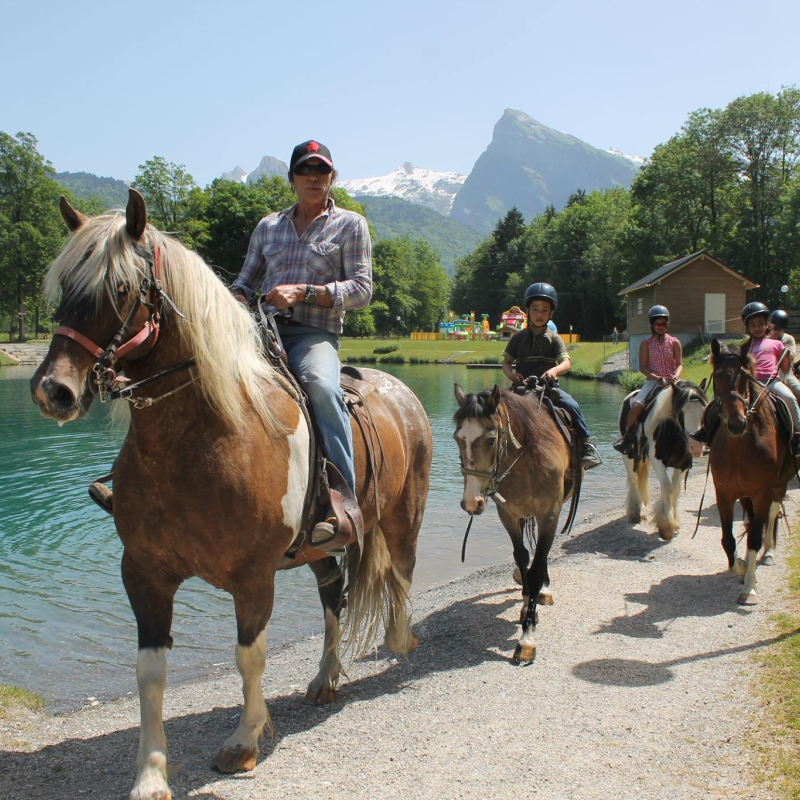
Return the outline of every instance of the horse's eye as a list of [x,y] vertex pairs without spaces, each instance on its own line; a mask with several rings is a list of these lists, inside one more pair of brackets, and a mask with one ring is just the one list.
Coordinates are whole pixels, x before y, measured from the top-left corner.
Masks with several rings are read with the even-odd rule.
[[128,294],[129,292],[129,288],[127,285],[123,284],[119,284],[117,287],[117,292],[118,294],[123,296]]

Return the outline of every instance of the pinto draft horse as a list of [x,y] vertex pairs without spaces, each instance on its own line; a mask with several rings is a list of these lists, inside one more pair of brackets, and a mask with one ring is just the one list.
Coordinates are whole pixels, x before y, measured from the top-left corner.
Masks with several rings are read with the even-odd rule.
[[[126,210],[87,219],[61,198],[61,213],[73,233],[48,271],[44,290],[58,305],[61,325],[31,383],[32,395],[42,414],[62,424],[84,416],[96,394],[102,399],[130,398],[129,428],[114,468],[113,518],[123,546],[122,577],[138,626],[137,676],[141,713],[138,773],[131,796],[135,800],[170,798],[162,712],[174,595],[183,581],[195,575],[233,595],[237,622],[236,663],[243,681],[244,708],[236,731],[224,742],[212,765],[226,774],[254,768],[264,727],[273,730],[261,688],[266,659],[266,631],[273,607],[276,570],[293,565],[285,555],[301,529],[309,474],[309,429],[288,384],[261,354],[258,328],[246,309],[236,301],[201,258],[148,224],[144,199],[132,189]],[[356,646],[369,644],[381,621],[385,624],[385,643],[392,652],[405,655],[416,647],[407,605],[416,555],[416,545],[429,485],[432,443],[427,417],[416,396],[396,378],[375,370],[363,371],[370,388],[368,403],[385,459],[369,473],[363,434],[354,426],[358,497],[364,521],[363,553],[351,544],[342,567],[323,551],[310,558],[324,610],[325,636],[319,671],[307,686],[306,703],[331,703],[342,668],[338,646],[344,630]],[[340,626],[346,591],[347,614]]]
[[[758,601],[756,590],[756,570],[758,555],[763,546],[762,564],[772,564],[778,513],[790,480],[796,473],[796,463],[790,452],[788,438],[780,429],[778,405],[779,399],[755,379],[754,364],[746,348],[733,345],[723,346],[714,338],[711,343],[712,380],[714,393],[713,408],[719,415],[719,423],[710,429],[710,468],[714,483],[722,530],[722,545],[727,556],[729,569],[739,575],[744,575],[744,587],[736,600],[740,605],[755,605]],[[736,540],[733,533],[734,508],[737,498],[741,502],[746,518],[747,558],[743,560],[736,557]]]
[[[516,566],[515,577],[522,585],[523,598],[520,621],[522,633],[513,657],[514,663],[531,663],[536,655],[535,631],[538,620],[535,604],[549,605],[553,603],[547,566],[547,558],[555,537],[560,512],[565,499],[571,495],[572,483],[567,474],[570,466],[570,451],[555,422],[534,392],[519,395],[495,386],[493,390],[467,394],[456,383],[455,394],[459,407],[454,416],[456,426],[454,437],[458,445],[464,484],[461,506],[470,516],[483,514],[489,496],[496,500],[499,518],[511,538]],[[533,560],[529,568],[529,552],[525,545],[525,532],[530,518],[534,519],[538,530]]]
[[[623,456],[627,480],[626,516],[629,523],[637,523],[646,517],[642,509],[650,503],[650,488],[649,477],[652,468],[659,482],[660,494],[654,509],[654,517],[658,534],[665,541],[671,540],[680,528],[678,504],[681,483],[692,463],[692,456],[702,455],[702,445],[688,438],[700,428],[704,411],[708,404],[704,385],[698,386],[686,380],[669,384],[660,390],[639,427],[636,444],[637,459]],[[637,391],[631,393],[623,400],[619,420],[620,431],[624,434],[628,414]]]

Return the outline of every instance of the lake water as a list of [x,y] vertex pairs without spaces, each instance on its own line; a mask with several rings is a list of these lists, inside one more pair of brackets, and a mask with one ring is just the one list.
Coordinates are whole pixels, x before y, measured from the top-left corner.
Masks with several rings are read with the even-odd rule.
[[[122,549],[111,519],[87,499],[87,483],[108,471],[120,444],[120,435],[109,430],[106,409],[95,404],[87,418],[60,428],[40,416],[30,399],[28,384],[32,368],[4,367],[0,369],[0,603],[0,681],[43,693],[55,711],[74,707],[90,696],[105,699],[135,691],[136,628],[118,571]],[[468,518],[459,507],[462,483],[451,418],[454,410],[453,383],[458,380],[468,392],[506,383],[499,370],[443,365],[393,366],[386,368],[411,387],[425,407],[433,430],[434,452],[430,493],[419,543],[414,592],[454,579],[485,566],[511,561],[511,546],[493,507],[474,522],[464,565],[460,561],[461,542]],[[217,664],[233,665],[236,630],[231,597],[193,578],[180,588],[176,600],[173,629],[175,646],[170,655],[169,681],[190,678]],[[602,383],[562,379],[562,385],[580,401],[605,463],[586,476],[578,518],[614,506],[623,507],[624,471],[620,459],[611,448],[622,394],[616,387]],[[321,607],[310,569],[279,572],[269,640],[273,646],[323,629]]]

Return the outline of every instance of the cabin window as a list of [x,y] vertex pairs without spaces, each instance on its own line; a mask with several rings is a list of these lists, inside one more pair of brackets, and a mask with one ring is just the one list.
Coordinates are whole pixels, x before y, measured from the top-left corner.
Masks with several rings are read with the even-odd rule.
[[643,312],[643,297],[640,296],[636,301],[636,314],[640,316]]

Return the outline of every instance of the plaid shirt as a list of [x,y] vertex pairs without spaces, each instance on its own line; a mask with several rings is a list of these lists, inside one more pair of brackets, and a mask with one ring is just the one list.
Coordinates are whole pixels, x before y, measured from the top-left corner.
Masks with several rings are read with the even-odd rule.
[[310,224],[299,239],[293,222],[297,204],[286,210],[268,215],[260,220],[252,235],[242,270],[232,286],[243,290],[248,300],[252,302],[260,284],[260,294],[266,294],[278,285],[303,283],[324,286],[333,299],[333,308],[300,303],[293,308],[292,321],[319,328],[337,334],[341,333],[345,310],[364,307],[369,304],[372,293],[371,239],[365,218],[356,212],[337,208],[330,197],[327,210]]

